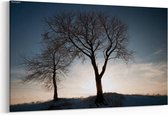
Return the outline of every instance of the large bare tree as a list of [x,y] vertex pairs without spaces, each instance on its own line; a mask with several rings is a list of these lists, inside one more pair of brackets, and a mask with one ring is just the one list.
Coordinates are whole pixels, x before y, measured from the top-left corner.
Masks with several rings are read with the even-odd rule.
[[[118,58],[123,59],[127,61],[131,58],[132,54],[132,51],[127,49],[128,42],[128,38],[127,25],[122,22],[122,21],[115,17],[101,13],[91,12],[82,12],[78,13],[70,12],[61,12],[54,16],[49,18],[47,18],[47,23],[50,28],[50,31],[56,34],[57,35],[61,36],[65,39],[71,44],[80,52],[81,56],[86,57],[89,59],[94,70],[96,84],[97,92],[97,96],[95,102],[98,103],[102,103],[104,100],[102,86],[101,80],[106,70],[107,65],[109,61],[109,60]],[[98,63],[103,63],[102,65],[98,67]]]
[[41,51],[42,52],[38,54],[33,57],[29,58],[24,58],[23,64],[25,65],[28,72],[28,75],[25,77],[24,82],[35,81],[39,82],[45,86],[45,87],[50,89],[52,88],[54,89],[54,93],[53,100],[57,101],[58,99],[57,86],[57,82],[61,80],[59,79],[62,75],[68,71],[68,67],[76,56],[76,52],[75,51],[71,52],[71,46],[67,45],[66,46],[66,41],[61,40],[55,37],[53,41],[53,36],[52,36],[47,32],[43,34],[43,39],[41,43],[42,43],[43,47]]

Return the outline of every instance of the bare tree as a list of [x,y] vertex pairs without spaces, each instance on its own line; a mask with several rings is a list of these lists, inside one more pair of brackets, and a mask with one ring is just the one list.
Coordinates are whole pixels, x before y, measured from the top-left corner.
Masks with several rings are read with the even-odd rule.
[[66,41],[60,40],[61,39],[57,40],[55,37],[53,41],[52,35],[51,37],[47,31],[43,36],[42,45],[43,43],[43,48],[40,54],[38,54],[35,56],[29,59],[30,58],[24,58],[24,63],[22,64],[26,65],[27,71],[30,73],[25,77],[24,82],[35,81],[37,81],[41,83],[46,87],[50,89],[53,88],[54,88],[54,94],[53,98],[56,102],[58,99],[57,86],[57,82],[61,80],[58,78],[68,71],[68,67],[76,56],[75,52],[71,52],[71,47],[66,45]]
[[[62,12],[60,13],[59,13],[53,17],[47,19],[47,21],[46,21],[52,32],[63,37],[78,50],[83,57],[87,57],[91,62],[91,64],[94,70],[96,84],[97,92],[97,96],[95,101],[96,103],[100,103],[104,102],[104,100],[102,86],[101,80],[106,70],[107,65],[109,61],[109,60],[118,58],[123,59],[127,62],[132,56],[132,52],[127,49],[128,42],[127,29],[127,25],[117,18],[112,16],[103,14],[104,13],[88,12],[82,12],[78,13],[68,12]],[[102,67],[98,67],[98,61],[103,62]]]

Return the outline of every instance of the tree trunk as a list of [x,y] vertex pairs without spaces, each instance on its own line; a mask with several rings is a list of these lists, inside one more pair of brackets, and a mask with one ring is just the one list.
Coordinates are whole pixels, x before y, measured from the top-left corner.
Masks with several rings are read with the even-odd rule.
[[97,95],[95,101],[96,104],[100,103],[104,103],[104,100],[102,87],[101,78],[102,78],[100,74],[99,76],[98,68],[95,61],[95,57],[94,56],[91,58],[91,62],[95,73],[95,78],[97,91]]
[[96,82],[97,94],[95,102],[98,103],[104,103],[104,100],[102,87],[101,78],[98,76],[96,76],[95,80],[96,78]]
[[53,79],[54,91],[54,95],[53,100],[55,101],[59,100],[58,99],[57,86],[56,83],[56,74],[57,73],[53,72]]

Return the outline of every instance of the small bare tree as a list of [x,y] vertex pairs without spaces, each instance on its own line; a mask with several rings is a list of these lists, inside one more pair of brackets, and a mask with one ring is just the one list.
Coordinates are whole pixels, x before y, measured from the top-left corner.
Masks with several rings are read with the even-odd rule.
[[58,99],[57,86],[57,82],[61,80],[58,78],[68,71],[68,67],[71,63],[75,57],[76,55],[74,51],[73,52],[69,51],[71,50],[71,47],[67,45],[66,46],[66,41],[54,38],[54,41],[52,37],[52,35],[51,37],[47,31],[43,36],[42,45],[43,43],[43,48],[40,54],[38,54],[35,56],[29,59],[30,58],[24,58],[24,63],[23,63],[26,67],[29,74],[25,77],[24,82],[35,81],[37,81],[41,83],[46,87],[50,89],[53,88],[54,88],[54,94],[53,98],[56,102]]
[[[47,19],[47,21],[46,21],[52,32],[63,37],[64,38],[77,49],[83,57],[87,57],[89,59],[94,70],[96,84],[97,92],[97,97],[95,101],[96,103],[100,103],[104,102],[104,100],[102,86],[101,80],[106,70],[107,65],[110,59],[123,59],[127,62],[132,56],[132,52],[127,49],[128,42],[127,29],[127,25],[125,24],[120,20],[118,18],[103,14],[104,13],[86,12],[75,13],[71,12],[62,12],[60,13],[59,13],[53,17]],[[101,60],[102,63],[103,61],[102,67],[98,67],[98,62]]]

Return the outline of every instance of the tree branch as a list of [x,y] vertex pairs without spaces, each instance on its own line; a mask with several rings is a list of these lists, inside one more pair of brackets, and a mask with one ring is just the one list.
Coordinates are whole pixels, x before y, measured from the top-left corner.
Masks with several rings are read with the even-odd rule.
[[89,54],[84,51],[83,50],[83,49],[78,46],[71,38],[70,35],[68,35],[69,39],[76,48],[77,48],[83,53],[90,58],[91,56]]
[[80,39],[77,35],[73,34],[78,40],[85,49],[83,50],[85,50],[89,53],[91,52],[88,50],[91,50],[91,48],[87,47]]

